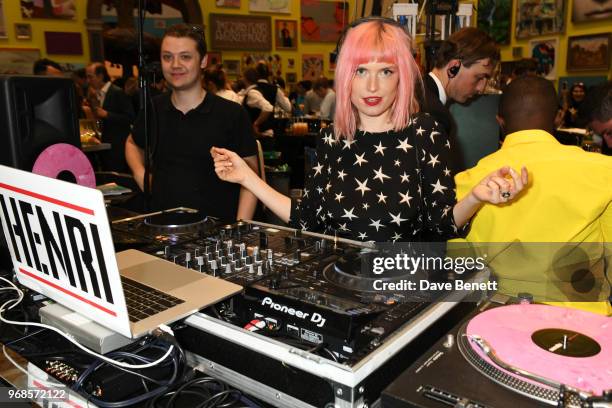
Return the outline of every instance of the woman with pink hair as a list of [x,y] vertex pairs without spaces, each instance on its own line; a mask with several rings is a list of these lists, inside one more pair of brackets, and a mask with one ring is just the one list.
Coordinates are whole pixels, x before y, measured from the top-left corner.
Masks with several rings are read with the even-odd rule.
[[455,200],[453,175],[447,165],[450,148],[449,141],[432,117],[418,112],[419,108],[414,89],[422,86],[419,71],[411,53],[411,40],[400,25],[392,20],[381,18],[366,18],[351,24],[342,39],[336,70],[336,107],[334,125],[323,130],[317,145],[317,164],[307,179],[302,200],[293,202],[267,185],[234,153],[225,149],[212,148],[216,174],[223,180],[240,184],[251,191],[270,209],[282,219],[297,228],[336,234],[353,239],[369,241],[408,241],[416,239],[426,232],[428,239],[445,240],[461,234],[472,215],[485,203],[506,203],[518,195],[527,184],[527,171],[523,168],[520,174],[506,166],[489,175],[473,188],[471,194],[459,202]]

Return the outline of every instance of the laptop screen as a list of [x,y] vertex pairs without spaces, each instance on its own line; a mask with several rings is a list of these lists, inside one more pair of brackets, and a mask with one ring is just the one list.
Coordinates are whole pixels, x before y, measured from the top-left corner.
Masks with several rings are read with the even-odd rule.
[[126,336],[130,336],[129,322],[102,192],[97,190],[0,165],[0,213],[3,229],[16,274],[20,283],[93,320]]

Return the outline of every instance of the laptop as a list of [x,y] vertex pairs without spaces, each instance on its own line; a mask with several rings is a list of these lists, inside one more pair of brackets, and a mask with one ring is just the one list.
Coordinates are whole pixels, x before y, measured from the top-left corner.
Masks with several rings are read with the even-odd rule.
[[240,292],[241,286],[189,269],[136,250],[129,250],[115,253],[102,192],[97,190],[0,165],[0,211],[2,226],[17,278],[21,284],[38,292],[106,327],[127,337],[136,338],[146,334],[161,324],[167,324],[185,317]]

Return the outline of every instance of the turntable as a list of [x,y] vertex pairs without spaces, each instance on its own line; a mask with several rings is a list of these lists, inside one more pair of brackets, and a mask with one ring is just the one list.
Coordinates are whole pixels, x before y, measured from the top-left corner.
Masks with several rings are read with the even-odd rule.
[[498,306],[487,305],[483,311],[472,315],[441,340],[388,387],[382,395],[383,407],[438,407],[451,406],[474,407],[504,407],[513,405],[523,407],[561,406],[570,407],[612,407],[612,318],[568,308],[529,303]]
[[171,209],[113,220],[112,224],[113,240],[116,246],[128,248],[142,248],[148,245],[172,245],[182,242],[186,242],[197,238],[215,225],[217,221],[212,217],[207,217],[193,209],[182,207]]

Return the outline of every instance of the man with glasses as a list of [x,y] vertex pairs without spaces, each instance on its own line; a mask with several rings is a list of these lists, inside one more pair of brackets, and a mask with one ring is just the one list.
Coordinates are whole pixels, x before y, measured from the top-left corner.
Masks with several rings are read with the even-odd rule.
[[608,155],[612,155],[612,80],[606,83],[590,88],[585,99],[580,108],[579,113],[584,119],[590,129],[597,135],[602,138],[602,153]]
[[[494,70],[500,59],[500,54],[497,44],[488,34],[476,28],[466,27],[452,34],[440,47],[435,56],[434,67],[430,73],[423,78],[425,93],[422,103],[422,111],[432,114],[443,127],[450,139],[454,150],[459,148],[455,142],[456,137],[456,124],[447,106],[451,101],[465,103],[475,96],[483,92]],[[460,152],[456,150],[453,158],[455,170],[460,171],[466,169]]]
[[[167,28],[161,43],[161,64],[163,75],[171,91],[153,98],[149,112],[150,144],[152,151],[151,192],[151,210],[159,210],[183,206],[198,209],[203,215],[217,217],[226,222],[242,219],[252,219],[257,201],[253,194],[237,185],[221,181],[215,174],[212,157],[209,152],[212,146],[221,146],[236,151],[257,172],[257,149],[247,112],[239,105],[208,92],[203,88],[202,69],[207,66],[206,44],[202,27],[180,24]],[[144,188],[145,177],[144,158],[144,118],[140,115],[126,144],[125,151],[127,161],[140,188]]]

